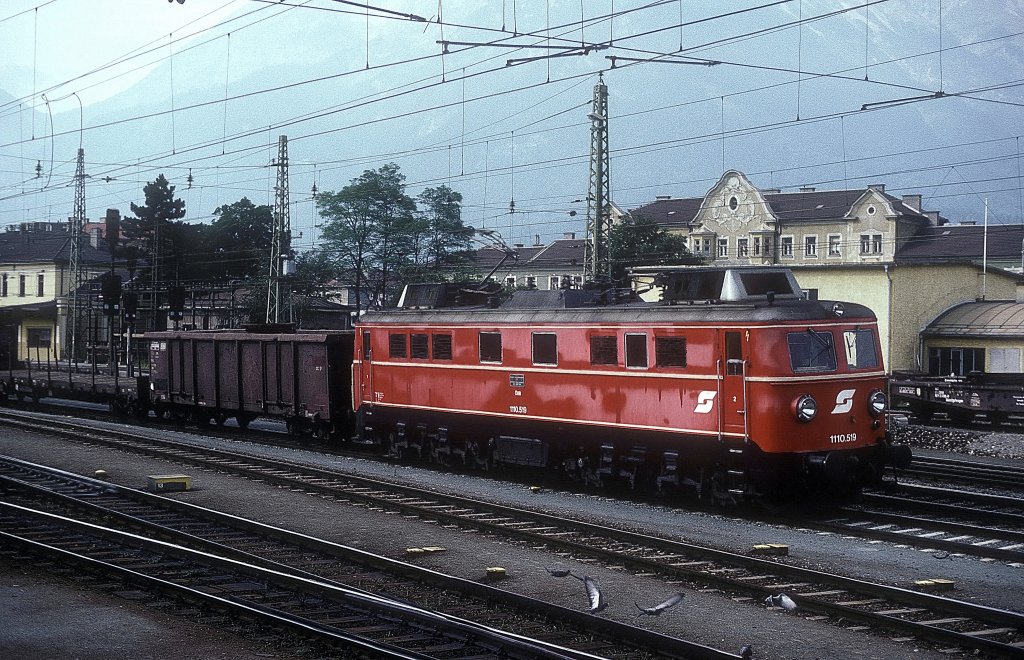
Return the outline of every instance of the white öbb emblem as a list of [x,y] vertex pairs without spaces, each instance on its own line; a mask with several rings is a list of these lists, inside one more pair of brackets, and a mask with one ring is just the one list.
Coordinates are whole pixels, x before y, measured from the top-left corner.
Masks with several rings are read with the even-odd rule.
[[853,398],[856,391],[855,389],[847,389],[839,392],[836,398],[836,404],[831,414],[841,414],[849,412],[852,408],[853,404]]
[[696,407],[694,409],[694,413],[703,414],[709,413],[713,409],[713,405],[717,392],[715,391],[703,391],[699,393]]

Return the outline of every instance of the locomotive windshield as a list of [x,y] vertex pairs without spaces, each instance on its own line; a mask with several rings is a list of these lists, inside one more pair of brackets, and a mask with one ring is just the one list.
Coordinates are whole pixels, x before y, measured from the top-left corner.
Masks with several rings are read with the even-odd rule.
[[803,332],[788,334],[788,344],[792,369],[796,373],[811,372],[836,371],[837,366],[833,335],[828,332],[819,332],[809,328]]
[[868,368],[875,368],[879,366],[879,361],[875,350],[874,333],[869,329],[845,330],[843,337],[847,363],[848,367],[853,369]]

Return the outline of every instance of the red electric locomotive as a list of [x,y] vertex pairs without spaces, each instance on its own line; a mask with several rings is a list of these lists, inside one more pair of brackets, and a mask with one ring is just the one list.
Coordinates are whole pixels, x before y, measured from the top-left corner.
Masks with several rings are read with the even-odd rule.
[[774,268],[687,269],[662,276],[663,302],[652,303],[582,290],[497,292],[446,284],[409,286],[398,309],[369,312],[358,322],[353,373],[353,408],[363,433],[393,451],[440,462],[490,468],[505,465],[558,469],[585,483],[624,482],[642,489],[695,488],[703,498],[727,500],[807,488],[845,492],[880,478],[884,465],[909,463],[909,449],[889,444],[885,423],[887,396],[874,313],[857,304],[803,300],[791,271]]

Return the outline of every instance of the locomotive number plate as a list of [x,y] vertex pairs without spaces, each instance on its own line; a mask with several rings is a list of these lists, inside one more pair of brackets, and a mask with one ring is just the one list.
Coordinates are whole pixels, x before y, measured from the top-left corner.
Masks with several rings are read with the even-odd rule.
[[509,383],[511,387],[525,387],[525,374],[509,374]]
[[836,434],[829,437],[831,443],[836,444],[856,442],[857,438],[857,433],[848,433],[846,434]]

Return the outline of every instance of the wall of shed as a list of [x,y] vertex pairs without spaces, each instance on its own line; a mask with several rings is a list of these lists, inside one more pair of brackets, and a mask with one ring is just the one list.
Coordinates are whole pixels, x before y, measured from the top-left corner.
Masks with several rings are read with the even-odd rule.
[[932,337],[924,340],[923,356],[926,361],[929,350],[935,348],[980,348],[985,350],[985,370],[988,374],[993,372],[991,349],[1016,349],[1020,353],[1015,373],[1024,373],[1024,366],[1021,362],[1024,357],[1024,338],[986,338]]

